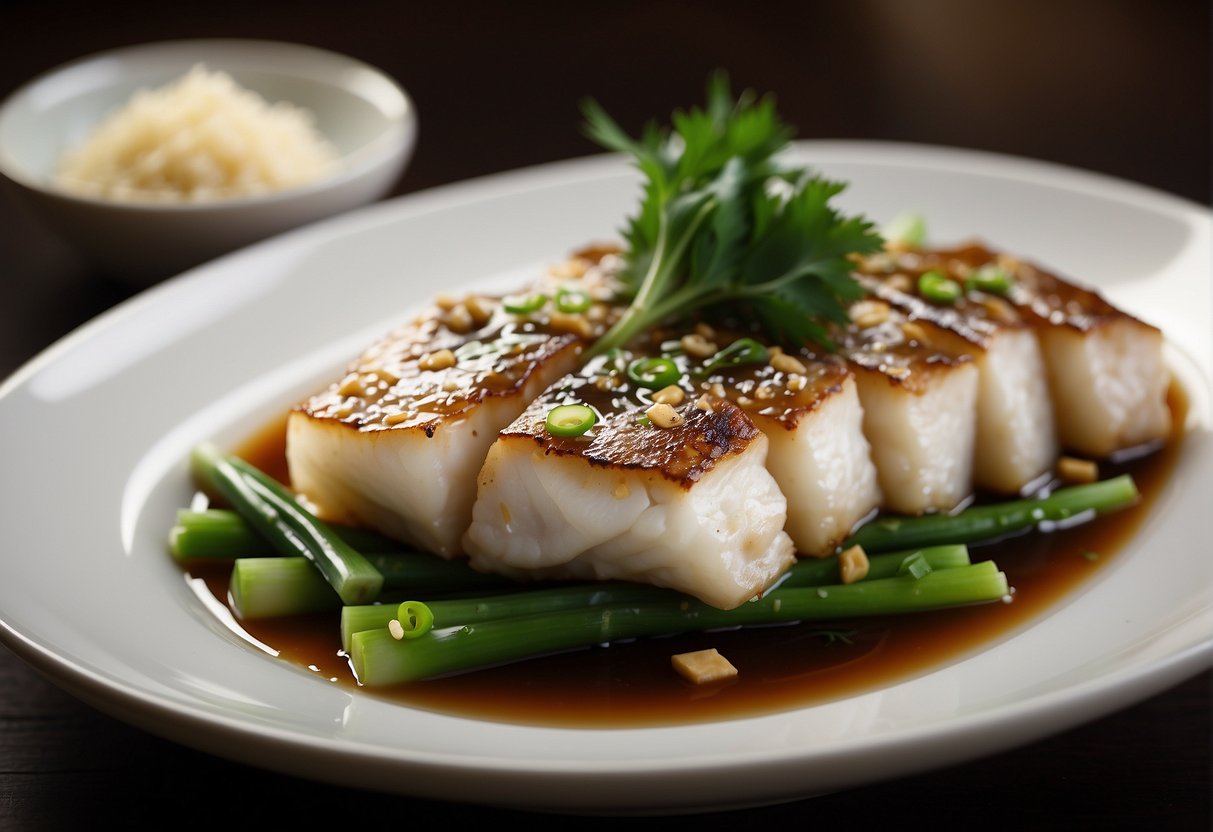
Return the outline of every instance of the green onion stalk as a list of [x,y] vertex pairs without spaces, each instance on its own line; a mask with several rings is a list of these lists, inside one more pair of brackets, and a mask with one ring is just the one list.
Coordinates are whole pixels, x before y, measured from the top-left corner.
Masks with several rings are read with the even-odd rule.
[[343,602],[352,604],[367,603],[376,599],[383,585],[383,576],[365,557],[346,543],[325,524],[301,506],[283,485],[240,458],[226,455],[210,443],[196,446],[191,455],[191,464],[196,477],[206,486],[223,496],[250,525],[274,544],[283,555],[306,557],[312,561]]
[[846,545],[860,544],[868,553],[926,545],[988,542],[1031,529],[1044,522],[1082,522],[1095,516],[1130,506],[1139,499],[1139,492],[1131,476],[1126,474],[1098,482],[1060,488],[1047,496],[971,507],[953,515],[939,514],[914,517],[880,517],[864,526],[847,541]]
[[[650,586],[620,582],[579,584],[472,598],[458,598],[423,601],[432,614],[433,626],[445,627],[490,620],[606,605],[666,601],[684,596],[671,590]],[[371,629],[386,628],[391,620],[399,617],[399,606],[390,604],[371,604],[342,607],[341,628],[343,648],[350,651],[353,633]]]
[[[968,547],[960,543],[870,555],[868,571],[863,580],[872,580],[897,576],[904,573],[906,562],[919,556],[926,563],[928,569],[947,569],[971,565]],[[827,585],[839,582],[841,573],[839,557],[835,556],[823,558],[802,558],[792,566],[778,584],[778,588],[784,588]]]
[[[248,620],[304,614],[339,609],[345,604],[311,561],[303,556],[268,557],[238,558],[232,561],[229,590],[235,612],[241,618]],[[383,576],[382,592],[399,596],[404,593],[425,595],[458,592],[462,593],[506,590],[517,587],[516,582],[502,576],[478,572],[462,561],[448,561],[427,553],[366,554],[367,561]]]
[[[621,582],[569,584],[545,589],[523,591],[487,597],[428,601],[436,626],[443,627],[517,616],[613,604],[668,600],[689,600],[687,596],[673,590]],[[904,575],[904,565],[913,557],[921,558],[929,570],[957,568],[971,565],[967,547],[960,544],[872,556],[865,580],[869,581]],[[779,582],[777,589],[815,587],[836,584],[840,581],[839,558],[834,556],[820,559],[802,559],[792,566]],[[343,650],[350,651],[353,633],[387,626],[397,615],[397,606],[389,604],[343,606],[341,620]]]
[[[209,508],[201,510],[180,509],[169,537],[170,551],[174,558],[184,561],[198,559],[230,560],[235,558],[278,554],[280,550],[266,537],[257,531],[234,510]],[[406,549],[403,543],[363,528],[330,524],[330,529],[349,545],[360,552],[400,552]]]
[[990,560],[968,566],[931,571],[919,579],[909,575],[826,587],[778,589],[732,610],[722,610],[692,599],[676,597],[648,602],[613,604],[510,617],[442,627],[436,614],[433,629],[415,638],[398,640],[384,627],[354,633],[350,639],[350,662],[361,685],[386,686],[464,672],[490,666],[627,639],[740,627],[906,613],[1000,600],[1009,593],[1006,577]]

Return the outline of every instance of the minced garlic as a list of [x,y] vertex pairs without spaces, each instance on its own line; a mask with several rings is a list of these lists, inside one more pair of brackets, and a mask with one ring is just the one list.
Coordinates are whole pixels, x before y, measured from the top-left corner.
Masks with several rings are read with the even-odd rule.
[[669,404],[655,403],[644,412],[651,422],[658,427],[667,429],[681,426],[685,421],[684,417]]
[[427,371],[439,371],[455,366],[457,359],[452,350],[448,349],[443,349],[434,352],[428,353],[421,357],[418,365],[420,370]]
[[1094,482],[1098,480],[1098,464],[1091,460],[1067,456],[1063,456],[1058,459],[1057,466],[1057,474],[1063,481],[1074,484]]
[[869,572],[870,564],[864,549],[858,545],[853,545],[839,554],[840,581],[844,584],[850,584],[864,579]]
[[674,669],[685,678],[697,684],[706,684],[737,676],[739,671],[729,661],[714,648],[674,655],[671,659]]

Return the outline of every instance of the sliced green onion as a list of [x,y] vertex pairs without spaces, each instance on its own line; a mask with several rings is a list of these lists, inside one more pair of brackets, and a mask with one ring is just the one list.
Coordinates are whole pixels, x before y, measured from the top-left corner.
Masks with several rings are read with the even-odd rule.
[[527,295],[517,295],[506,297],[503,301],[503,309],[512,314],[530,314],[539,310],[547,303],[548,297],[540,292]]
[[991,294],[1005,295],[1010,291],[1013,282],[1012,277],[1005,269],[993,264],[986,264],[973,272],[966,280],[966,290],[971,291],[979,291]]
[[432,611],[425,603],[410,600],[400,604],[397,610],[396,621],[399,623],[400,638],[416,638],[422,636],[431,629],[434,623],[434,616]]
[[714,355],[697,371],[697,375],[709,375],[727,367],[732,367],[750,364],[766,363],[769,359],[769,352],[764,345],[751,338],[745,337],[737,340]]
[[675,362],[667,358],[651,357],[634,360],[628,367],[627,374],[631,380],[641,386],[656,390],[678,382],[682,375]]
[[924,298],[934,303],[947,304],[952,304],[961,298],[963,291],[961,285],[938,270],[931,270],[921,275],[918,280],[918,292]]
[[916,551],[903,559],[899,565],[898,570],[898,575],[910,575],[916,579],[920,579],[932,571],[932,566],[921,551]]
[[588,292],[578,289],[570,289],[561,287],[557,292],[555,298],[555,307],[562,313],[574,314],[586,312],[592,305],[593,301]]
[[586,433],[597,422],[597,416],[591,408],[583,404],[569,404],[558,406],[549,411],[546,420],[546,427],[549,433],[558,437],[577,437]]

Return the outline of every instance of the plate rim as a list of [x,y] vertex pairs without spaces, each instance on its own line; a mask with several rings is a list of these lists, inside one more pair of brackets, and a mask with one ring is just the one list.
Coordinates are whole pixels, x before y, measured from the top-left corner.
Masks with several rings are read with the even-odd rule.
[[[569,173],[582,173],[586,180],[619,173],[619,156],[598,154],[491,174],[408,194],[276,237],[190,270],[111,308],[46,347],[0,383],[0,401],[69,349],[107,327],[117,326],[152,298],[206,278],[210,271],[236,266],[252,250],[264,252],[289,247],[314,234],[338,238],[355,226],[403,221],[411,208],[420,211],[441,203],[475,202],[485,198],[540,186],[549,181],[564,181]],[[0,610],[0,641],[26,662],[81,699],[146,730],[242,762],[249,762],[247,755],[235,755],[180,737],[194,729],[215,728],[215,714],[175,704],[121,681],[111,680],[54,652],[11,623]],[[864,155],[907,154],[949,169],[948,159],[962,161],[974,171],[989,175],[988,163],[1006,172],[1019,167],[1046,179],[1060,175],[1074,180],[1103,196],[1110,189],[1118,200],[1145,199],[1157,204],[1159,210],[1174,211],[1203,222],[1213,222],[1213,211],[1176,195],[1102,174],[1021,157],[933,145],[891,142],[810,140],[796,143],[801,150],[827,155],[847,151],[856,155],[851,161],[872,162]],[[1052,693],[1049,715],[1082,701],[1094,706],[1089,720],[1160,690],[1196,670],[1213,666],[1213,636],[1203,642],[1158,659]],[[864,756],[877,747],[920,742],[925,738],[965,734],[976,723],[1013,724],[1024,718],[1021,712],[1040,709],[1039,701],[1027,700],[992,717],[988,713],[967,714],[946,727],[930,722],[893,735],[876,736],[831,752],[834,757]],[[377,760],[398,765],[398,759],[357,744],[344,745],[263,726],[253,731],[244,720],[229,717],[223,730],[254,738],[269,751],[281,745],[353,761]],[[1033,737],[979,743],[953,760],[992,753],[1050,733],[1055,729],[1042,724]],[[531,771],[518,774],[573,779],[602,772],[589,765],[583,770],[555,771],[551,760],[539,760]],[[428,769],[445,766],[460,772],[483,771],[485,764],[460,758],[450,761],[426,760],[418,764]],[[687,767],[672,769],[661,761],[643,761],[637,770],[650,775],[685,776]],[[730,766],[714,758],[693,769],[697,772],[722,772]],[[317,773],[301,762],[296,770],[276,764],[276,769],[311,778]],[[775,765],[775,758],[751,762],[756,767]],[[513,805],[532,807],[531,800]],[[501,774],[489,764],[488,773]],[[560,807],[576,808],[575,802]]]

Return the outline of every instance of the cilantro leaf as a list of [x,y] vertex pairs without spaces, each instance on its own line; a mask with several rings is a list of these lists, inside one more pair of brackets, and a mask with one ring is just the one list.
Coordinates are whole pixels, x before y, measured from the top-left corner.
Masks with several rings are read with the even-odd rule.
[[851,274],[851,255],[876,251],[884,244],[871,223],[861,217],[846,217],[829,204],[845,187],[780,160],[794,133],[778,116],[773,99],[746,91],[734,100],[726,74],[718,72],[708,80],[706,106],[673,113],[670,127],[648,123],[637,140],[627,135],[595,101],[584,103],[585,133],[604,148],[629,155],[645,180],[640,207],[626,222],[623,282],[628,307],[617,322],[589,351],[589,357],[626,344],[653,325],[700,311],[746,310],[771,339],[794,347],[809,341],[829,347],[829,324],[847,321],[846,306],[863,293]]

